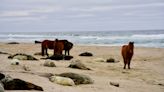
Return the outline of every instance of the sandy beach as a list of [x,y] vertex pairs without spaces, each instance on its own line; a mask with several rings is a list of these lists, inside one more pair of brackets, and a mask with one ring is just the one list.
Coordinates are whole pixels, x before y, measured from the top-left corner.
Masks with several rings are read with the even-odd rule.
[[[2,54],[0,54],[0,71],[3,73],[8,74],[14,78],[19,78],[24,80],[35,84],[41,86],[44,90],[44,92],[164,92],[164,48],[155,48],[135,47],[134,50],[134,55],[131,62],[131,69],[123,69],[123,62],[121,54],[121,46],[119,47],[105,46],[83,46],[75,45],[70,52],[70,54],[74,57],[73,59],[69,61],[64,60],[56,61],[54,60],[56,67],[44,67],[43,64],[45,60],[39,59],[43,57],[41,56],[34,55],[34,53],[39,52],[41,52],[41,48],[40,44],[28,43],[12,44],[0,43],[0,51],[2,52],[6,52],[11,54],[20,53],[25,53],[31,55],[32,55],[38,59],[40,60],[38,61],[33,61],[21,60],[20,65],[11,65],[10,63],[11,59],[8,59],[8,55]],[[35,73],[47,73],[58,74],[63,73],[66,72],[70,72],[84,74],[89,76],[94,80],[93,84],[82,85],[72,86],[65,86],[53,83],[49,81],[49,79],[38,75]],[[69,65],[72,60],[77,60],[78,59],[88,67],[92,70],[84,70],[68,68]],[[116,63],[96,62],[93,60],[97,58],[105,58],[103,59],[113,58],[121,62]],[[79,54],[83,52],[90,52],[94,55],[91,57],[80,57]],[[14,90],[11,91],[5,90],[5,92],[39,92],[34,90],[30,91],[26,90],[27,91],[18,90],[20,91]],[[120,87],[117,87],[110,85],[110,82],[115,82],[119,83]],[[22,68],[23,64],[29,67],[31,71],[26,71]]]

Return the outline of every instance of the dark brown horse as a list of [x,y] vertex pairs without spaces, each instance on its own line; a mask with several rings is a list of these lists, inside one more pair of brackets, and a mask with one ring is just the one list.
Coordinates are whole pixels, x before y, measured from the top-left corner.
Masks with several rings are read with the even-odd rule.
[[[42,51],[41,49],[42,53],[42,57],[43,56],[46,54],[48,56],[47,50],[50,49],[54,49],[54,42],[56,41],[48,40],[44,40],[41,44]],[[61,42],[64,44],[64,49],[62,50],[65,50],[65,56],[66,54],[67,52],[69,56],[69,51],[72,49],[73,45],[74,44],[66,40],[58,40],[58,42]],[[55,52],[55,53],[59,53],[57,52],[59,51]],[[58,47],[57,44],[56,46]],[[56,47],[55,49],[57,49]],[[61,44],[62,43],[60,43],[60,44]],[[61,52],[60,51],[60,53],[61,53]]]
[[72,49],[73,45],[74,44],[66,40],[58,40],[61,41],[64,43],[65,56],[67,53],[69,57],[70,54],[69,51]]
[[126,64],[128,64],[128,69],[130,69],[130,65],[133,54],[134,44],[134,42],[129,42],[129,44],[127,45],[123,45],[122,48],[122,55],[124,62],[124,69],[126,69]]

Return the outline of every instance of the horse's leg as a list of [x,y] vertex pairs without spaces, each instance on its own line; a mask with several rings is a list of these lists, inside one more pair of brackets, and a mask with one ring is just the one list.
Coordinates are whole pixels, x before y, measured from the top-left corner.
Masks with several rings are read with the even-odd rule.
[[60,54],[62,55],[63,50],[61,50]]
[[133,57],[130,57],[128,61],[128,69],[130,69],[131,58]]
[[42,56],[44,56],[44,47],[42,46],[41,52],[42,50]]
[[54,54],[53,55],[57,54],[56,53],[55,48],[54,49]]
[[130,69],[130,60],[129,58],[127,64],[128,62],[128,69]]
[[68,57],[70,54],[69,53],[69,49],[68,52]]
[[130,61],[128,61],[128,69],[130,69]]
[[122,54],[123,59],[124,63],[124,65],[123,69],[126,69],[126,59],[124,55]]
[[69,50],[66,50],[65,54],[66,56],[66,52],[67,53],[69,57]]
[[124,68],[122,69],[126,69],[126,59],[124,57]]
[[65,55],[66,57],[67,50],[65,50]]
[[46,47],[46,54],[49,58],[48,50]]

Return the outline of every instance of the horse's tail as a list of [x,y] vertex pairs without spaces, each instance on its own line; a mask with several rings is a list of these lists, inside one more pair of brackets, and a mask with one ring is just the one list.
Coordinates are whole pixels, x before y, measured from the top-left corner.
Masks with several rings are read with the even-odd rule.
[[68,50],[72,49],[73,45],[73,43],[69,42],[68,42],[64,44],[64,50]]
[[69,51],[72,49],[73,45],[73,43],[69,42],[67,42],[64,47],[65,52],[65,56],[67,51],[68,54],[69,56]]
[[73,45],[73,43],[69,42],[70,46],[69,50],[72,49]]

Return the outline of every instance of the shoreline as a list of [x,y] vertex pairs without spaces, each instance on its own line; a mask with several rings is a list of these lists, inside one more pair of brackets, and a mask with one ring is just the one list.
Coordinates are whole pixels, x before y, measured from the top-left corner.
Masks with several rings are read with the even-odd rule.
[[[121,47],[126,44],[128,44],[126,43],[124,44],[119,45],[105,44],[74,44],[74,46],[86,46],[95,47],[93,46],[100,47]],[[156,49],[160,48],[158,49],[164,49],[164,47],[159,47],[145,46],[135,46],[135,44],[133,45],[137,48],[158,48]],[[35,44],[35,42],[18,42],[16,43],[23,44]],[[8,42],[0,42],[0,44],[7,44],[11,42],[16,42],[14,41],[10,41]],[[37,42],[37,44],[38,44],[38,43]]]

